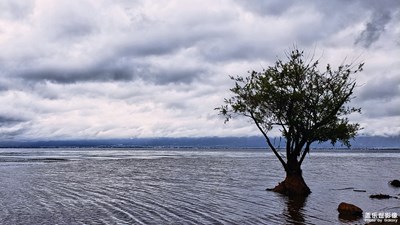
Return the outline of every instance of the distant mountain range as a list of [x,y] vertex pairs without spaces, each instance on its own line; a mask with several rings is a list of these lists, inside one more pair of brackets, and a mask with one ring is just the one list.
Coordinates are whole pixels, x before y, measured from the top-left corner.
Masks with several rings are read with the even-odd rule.
[[[0,148],[56,148],[60,147],[81,148],[87,147],[100,148],[266,148],[266,144],[264,138],[259,136],[253,136],[249,137],[212,137],[190,138],[144,138],[122,139],[103,139],[81,140],[40,140],[18,141],[13,140],[7,141],[0,141]],[[353,149],[377,149],[381,148],[388,149],[400,149],[400,136],[391,137],[369,136],[358,137],[351,142]],[[314,148],[345,148],[345,146],[340,145],[340,142],[333,147],[330,143],[317,143],[312,146]],[[285,143],[284,139],[274,138],[271,140],[278,146],[284,147]]]

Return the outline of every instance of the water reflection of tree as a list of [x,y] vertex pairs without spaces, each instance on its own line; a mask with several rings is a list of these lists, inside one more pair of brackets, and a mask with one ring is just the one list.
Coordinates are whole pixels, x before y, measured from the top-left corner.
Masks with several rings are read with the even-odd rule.
[[306,197],[302,196],[287,196],[289,197],[285,197],[285,202],[287,206],[286,211],[285,209],[284,214],[286,217],[286,222],[289,224],[306,224],[305,221],[304,217],[303,208],[305,206],[306,202]]

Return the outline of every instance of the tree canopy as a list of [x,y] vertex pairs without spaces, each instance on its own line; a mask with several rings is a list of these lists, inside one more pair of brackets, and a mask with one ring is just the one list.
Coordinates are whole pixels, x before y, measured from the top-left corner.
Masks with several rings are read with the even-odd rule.
[[242,115],[251,119],[266,139],[268,145],[278,158],[286,169],[286,163],[270,140],[269,131],[277,127],[286,141],[286,159],[296,157],[299,161],[300,166],[310,148],[311,143],[329,141],[333,144],[340,142],[346,146],[350,146],[349,140],[354,138],[360,127],[358,123],[350,123],[346,116],[354,112],[361,112],[361,109],[348,106],[352,98],[356,84],[355,80],[351,78],[352,74],[362,71],[363,63],[357,65],[349,64],[342,64],[335,70],[328,64],[322,72],[318,68],[318,60],[306,60],[303,51],[295,49],[287,53],[287,61],[277,60],[275,64],[260,72],[254,71],[249,71],[249,75],[245,77],[241,76],[230,77],[235,83],[234,87],[230,89],[233,94],[231,98],[225,99],[224,104],[216,109],[224,116],[227,122],[235,115]]

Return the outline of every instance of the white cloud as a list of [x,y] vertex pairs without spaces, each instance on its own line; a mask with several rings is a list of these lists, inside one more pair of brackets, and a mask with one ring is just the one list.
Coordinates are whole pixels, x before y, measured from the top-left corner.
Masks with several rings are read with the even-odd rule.
[[354,104],[363,108],[363,114],[353,116],[354,120],[361,123],[365,128],[362,132],[366,134],[399,135],[399,82],[400,61],[398,57],[400,29],[398,23],[400,16],[399,4],[395,1],[387,1],[377,4],[373,1],[303,1],[270,1],[266,2],[231,0],[207,1],[121,1],[102,0],[66,1],[37,0],[33,1],[1,1],[0,7],[0,102],[3,106],[0,115],[1,128],[0,137],[12,138],[98,138],[139,137],[247,136],[260,134],[246,119],[236,119],[226,125],[213,109],[221,104],[224,97],[229,97],[229,89],[232,84],[227,75],[245,75],[248,70],[259,70],[272,64],[277,57],[284,58],[284,52],[294,44],[321,57],[321,66],[328,62],[338,66],[346,56],[348,62],[354,60],[365,61],[365,71],[356,77],[360,86]]

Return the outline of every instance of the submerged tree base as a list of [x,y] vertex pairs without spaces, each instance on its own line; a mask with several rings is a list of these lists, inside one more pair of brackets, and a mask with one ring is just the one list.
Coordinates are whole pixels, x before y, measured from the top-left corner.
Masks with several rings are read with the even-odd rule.
[[311,192],[310,188],[308,187],[301,176],[287,176],[284,181],[280,182],[277,186],[272,189],[268,189],[266,190],[272,191],[283,194],[289,196],[308,196]]

